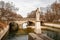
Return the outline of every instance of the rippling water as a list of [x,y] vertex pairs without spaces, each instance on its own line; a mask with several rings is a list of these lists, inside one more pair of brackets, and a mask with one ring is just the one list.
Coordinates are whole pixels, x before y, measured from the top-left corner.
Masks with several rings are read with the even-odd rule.
[[28,40],[28,35],[22,35],[18,36],[10,36],[6,39],[9,40]]

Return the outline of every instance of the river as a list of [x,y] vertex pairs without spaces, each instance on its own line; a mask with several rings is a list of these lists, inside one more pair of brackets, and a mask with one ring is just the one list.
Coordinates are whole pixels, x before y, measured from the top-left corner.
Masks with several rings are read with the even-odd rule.
[[19,36],[10,36],[5,40],[28,40],[28,35],[21,35]]

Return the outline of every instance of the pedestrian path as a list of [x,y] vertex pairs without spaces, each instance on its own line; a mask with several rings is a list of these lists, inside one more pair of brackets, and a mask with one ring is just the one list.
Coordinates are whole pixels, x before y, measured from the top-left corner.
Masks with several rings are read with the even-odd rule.
[[44,23],[44,25],[56,27],[56,28],[60,28],[60,24],[56,24],[50,23]]

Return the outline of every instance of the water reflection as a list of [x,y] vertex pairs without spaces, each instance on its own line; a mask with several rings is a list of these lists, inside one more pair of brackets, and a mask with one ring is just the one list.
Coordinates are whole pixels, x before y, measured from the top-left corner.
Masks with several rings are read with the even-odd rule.
[[9,35],[7,39],[8,40],[28,40],[28,35],[26,35],[14,36]]
[[56,32],[51,30],[43,30],[43,34],[45,34],[51,38],[55,40],[60,40],[60,32]]

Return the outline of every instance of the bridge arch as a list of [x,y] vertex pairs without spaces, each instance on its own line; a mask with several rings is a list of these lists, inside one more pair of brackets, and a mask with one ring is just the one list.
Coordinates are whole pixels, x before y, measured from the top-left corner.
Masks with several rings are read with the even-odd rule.
[[28,26],[35,26],[35,23],[31,21],[28,21]]
[[18,31],[19,27],[17,23],[15,22],[10,22],[9,25],[9,32],[14,32]]

